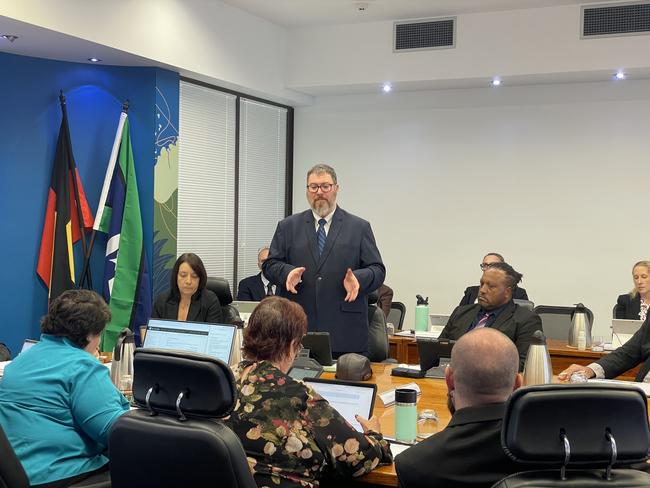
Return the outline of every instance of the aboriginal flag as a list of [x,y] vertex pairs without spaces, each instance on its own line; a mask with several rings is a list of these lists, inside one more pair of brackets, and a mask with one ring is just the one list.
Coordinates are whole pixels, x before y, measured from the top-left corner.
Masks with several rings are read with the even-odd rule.
[[57,144],[50,186],[48,193],[46,213],[41,240],[37,269],[38,275],[49,290],[48,296],[51,301],[66,290],[75,288],[75,277],[73,253],[73,244],[81,238],[79,219],[82,219],[84,231],[92,229],[94,220],[86,199],[73,156],[65,104],[61,103],[63,114]]

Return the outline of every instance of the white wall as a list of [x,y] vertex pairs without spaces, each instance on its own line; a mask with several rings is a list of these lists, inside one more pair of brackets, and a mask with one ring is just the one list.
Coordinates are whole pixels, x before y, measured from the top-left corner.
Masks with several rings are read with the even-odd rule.
[[416,293],[430,296],[431,312],[450,312],[460,299],[465,286],[478,284],[480,259],[488,251],[500,252],[525,276],[522,285],[536,304],[567,305],[582,301],[595,312],[595,331],[607,335],[616,296],[632,288],[631,265],[638,260],[650,258],[648,219],[648,161],[650,155],[650,81],[593,83],[399,93],[380,95],[327,97],[296,111],[294,211],[307,208],[303,191],[305,170],[317,162],[328,162],[337,169],[341,186],[339,205],[371,222],[387,268],[387,282],[395,291],[395,300],[406,302],[411,323]]

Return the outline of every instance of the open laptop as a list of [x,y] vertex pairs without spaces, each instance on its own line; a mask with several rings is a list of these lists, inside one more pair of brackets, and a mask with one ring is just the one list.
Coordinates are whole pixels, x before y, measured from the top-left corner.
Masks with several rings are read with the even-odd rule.
[[621,319],[612,319],[612,347],[617,348],[624,344],[637,332],[644,321],[639,320]]
[[151,318],[148,323],[144,344],[144,348],[151,348],[172,349],[208,355],[219,359],[229,365],[235,336],[236,326],[228,324],[214,324],[158,319]]
[[347,381],[310,378],[305,378],[304,381],[308,384],[319,394],[324,398],[359,432],[363,432],[363,428],[355,418],[356,413],[357,414],[367,419],[372,416],[377,388],[376,384],[372,383],[351,382]]
[[39,342],[40,341],[30,339],[26,339],[23,344],[23,345],[19,354],[21,354],[25,352]]
[[260,302],[256,301],[233,301],[232,304],[238,311],[240,313],[251,314]]
[[308,332],[302,339],[302,343],[303,349],[309,349],[309,357],[314,359],[323,366],[331,366],[333,363],[330,338],[329,332]]
[[417,345],[420,363],[420,371],[425,372],[424,376],[428,378],[444,378],[446,366],[450,363],[451,353],[455,341],[444,339],[440,340],[424,338],[417,338]]

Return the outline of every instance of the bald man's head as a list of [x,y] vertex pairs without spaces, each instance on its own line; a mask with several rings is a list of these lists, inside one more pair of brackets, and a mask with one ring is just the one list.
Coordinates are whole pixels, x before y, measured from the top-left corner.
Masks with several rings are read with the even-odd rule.
[[450,367],[447,376],[447,382],[450,390],[454,390],[454,398],[457,409],[473,405],[505,401],[515,388],[521,386],[521,378],[518,374],[519,358],[517,349],[512,341],[499,331],[489,328],[480,328],[465,334],[456,342],[452,351]]

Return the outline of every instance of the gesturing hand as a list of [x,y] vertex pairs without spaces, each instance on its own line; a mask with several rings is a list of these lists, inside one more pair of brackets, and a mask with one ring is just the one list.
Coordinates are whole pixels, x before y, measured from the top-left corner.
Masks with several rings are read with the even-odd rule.
[[286,290],[294,294],[297,294],[296,286],[301,282],[301,278],[306,268],[304,267],[295,268],[288,274],[285,285]]
[[347,302],[352,302],[357,298],[360,286],[358,281],[356,277],[349,267],[344,278],[343,285],[347,293],[345,300]]

